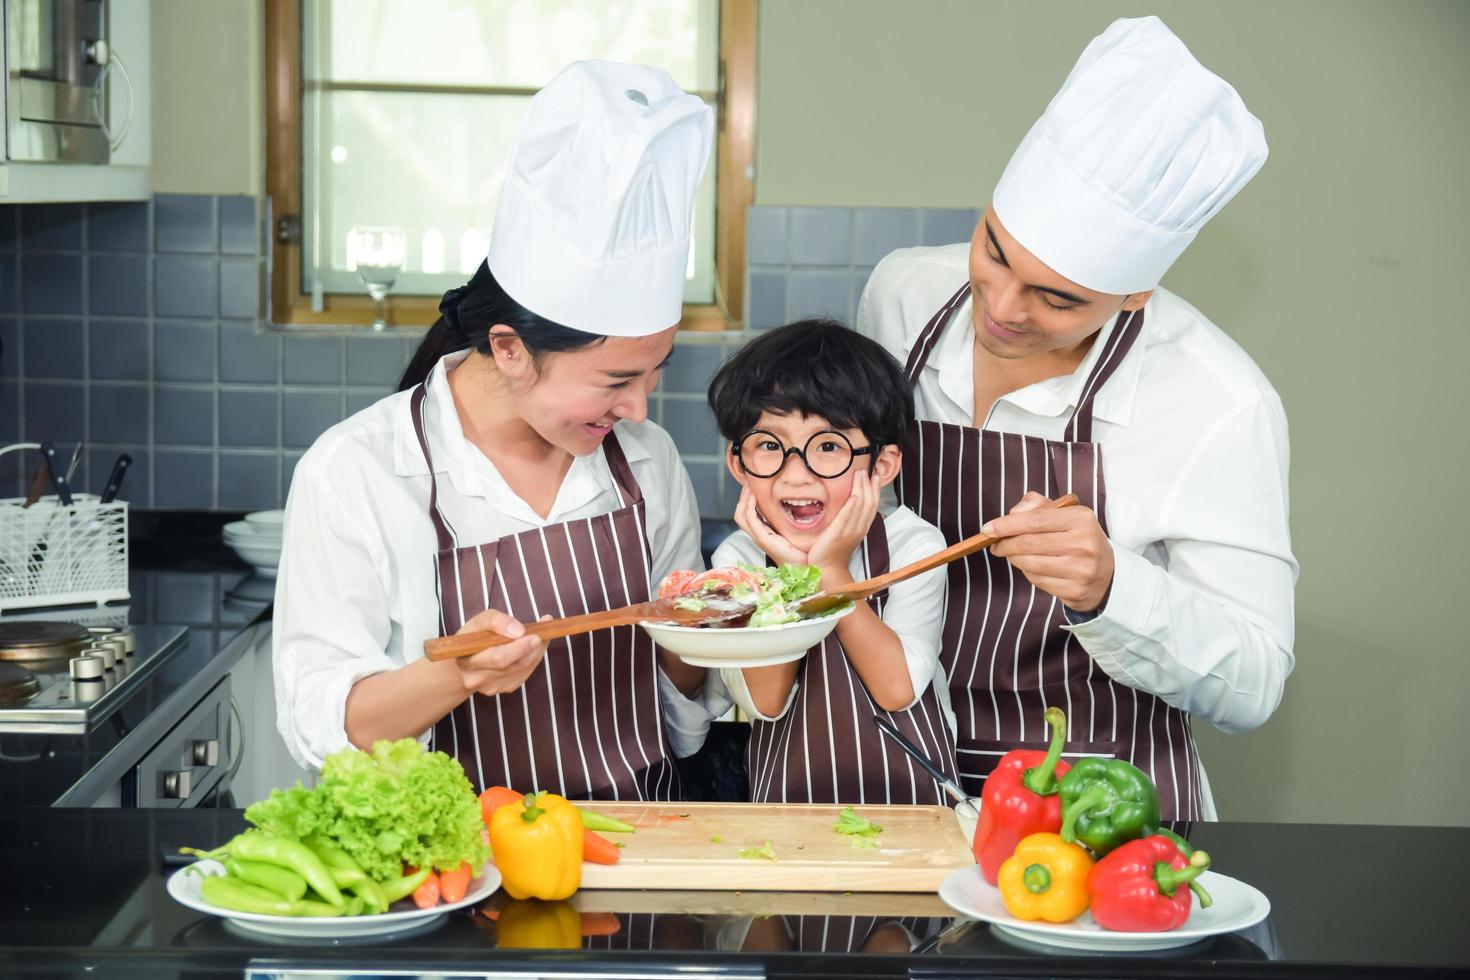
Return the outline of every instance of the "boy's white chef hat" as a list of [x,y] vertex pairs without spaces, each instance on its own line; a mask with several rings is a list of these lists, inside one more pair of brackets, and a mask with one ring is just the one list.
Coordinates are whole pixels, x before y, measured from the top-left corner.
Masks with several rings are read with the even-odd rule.
[[510,296],[536,314],[563,325],[591,333],[618,336],[642,336],[668,329],[680,320],[694,196],[709,156],[713,135],[713,112],[702,100],[681,90],[666,71],[655,67],[606,61],[582,61],[569,64],[535,95],[517,132],[494,223],[486,260],[492,273]]
[[1253,177],[1268,156],[1263,128],[1229,84],[1202,66],[1159,18],[1151,17],[1117,20],[1088,45],[1053,100],[1022,142],[1004,172],[993,196],[993,209],[1009,234],[1056,272],[1089,289],[1122,295],[1152,289],[1205,223]]

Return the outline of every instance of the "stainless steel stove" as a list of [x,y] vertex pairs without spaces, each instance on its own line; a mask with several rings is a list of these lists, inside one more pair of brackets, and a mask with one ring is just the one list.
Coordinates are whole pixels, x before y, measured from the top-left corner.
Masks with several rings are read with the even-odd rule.
[[9,620],[0,622],[0,664],[5,665],[0,691],[0,733],[57,734],[86,734],[143,686],[168,654],[187,641],[187,626],[93,625],[47,620]]

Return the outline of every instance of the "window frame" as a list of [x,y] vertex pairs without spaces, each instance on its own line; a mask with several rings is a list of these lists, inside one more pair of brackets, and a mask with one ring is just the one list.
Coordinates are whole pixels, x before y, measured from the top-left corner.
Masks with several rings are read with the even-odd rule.
[[[303,202],[301,0],[267,0],[265,5],[266,117],[266,190],[271,216],[268,272],[270,325],[281,328],[368,327],[374,319],[372,300],[364,294],[324,293],[322,311],[313,310],[311,296],[302,291],[300,218]],[[694,331],[741,330],[744,298],[746,212],[754,197],[756,0],[719,0],[718,128],[712,163],[717,167],[714,304],[684,304],[679,329]],[[389,295],[386,314],[391,328],[423,329],[437,320],[438,297]]]

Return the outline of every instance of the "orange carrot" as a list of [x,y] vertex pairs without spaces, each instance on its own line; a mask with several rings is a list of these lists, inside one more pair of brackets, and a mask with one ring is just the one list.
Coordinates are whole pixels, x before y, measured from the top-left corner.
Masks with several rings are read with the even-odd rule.
[[590,862],[607,865],[617,864],[620,859],[620,850],[616,845],[592,831],[584,829],[583,859]]
[[471,877],[471,868],[468,862],[462,862],[456,869],[439,872],[441,896],[446,903],[458,902],[465,897]]
[[416,906],[420,909],[426,909],[431,908],[438,904],[440,897],[440,887],[439,876],[431,871],[426,879],[412,894],[412,898]]
[[519,803],[525,798],[522,794],[508,788],[499,786],[491,786],[480,794],[479,798],[483,819],[487,828],[495,811],[501,806],[513,803]]
[[608,912],[582,912],[580,916],[581,920],[581,930],[583,936],[609,936],[618,934],[622,925],[615,914]]

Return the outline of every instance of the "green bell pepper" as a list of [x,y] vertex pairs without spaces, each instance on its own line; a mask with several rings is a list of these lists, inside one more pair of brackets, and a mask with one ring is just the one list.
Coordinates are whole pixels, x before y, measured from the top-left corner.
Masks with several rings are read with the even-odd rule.
[[1080,841],[1100,857],[1125,843],[1150,835],[1160,822],[1160,808],[1157,791],[1148,775],[1124,760],[1089,757],[1078,761],[1061,780],[1062,824],[1060,835],[1068,844]]

